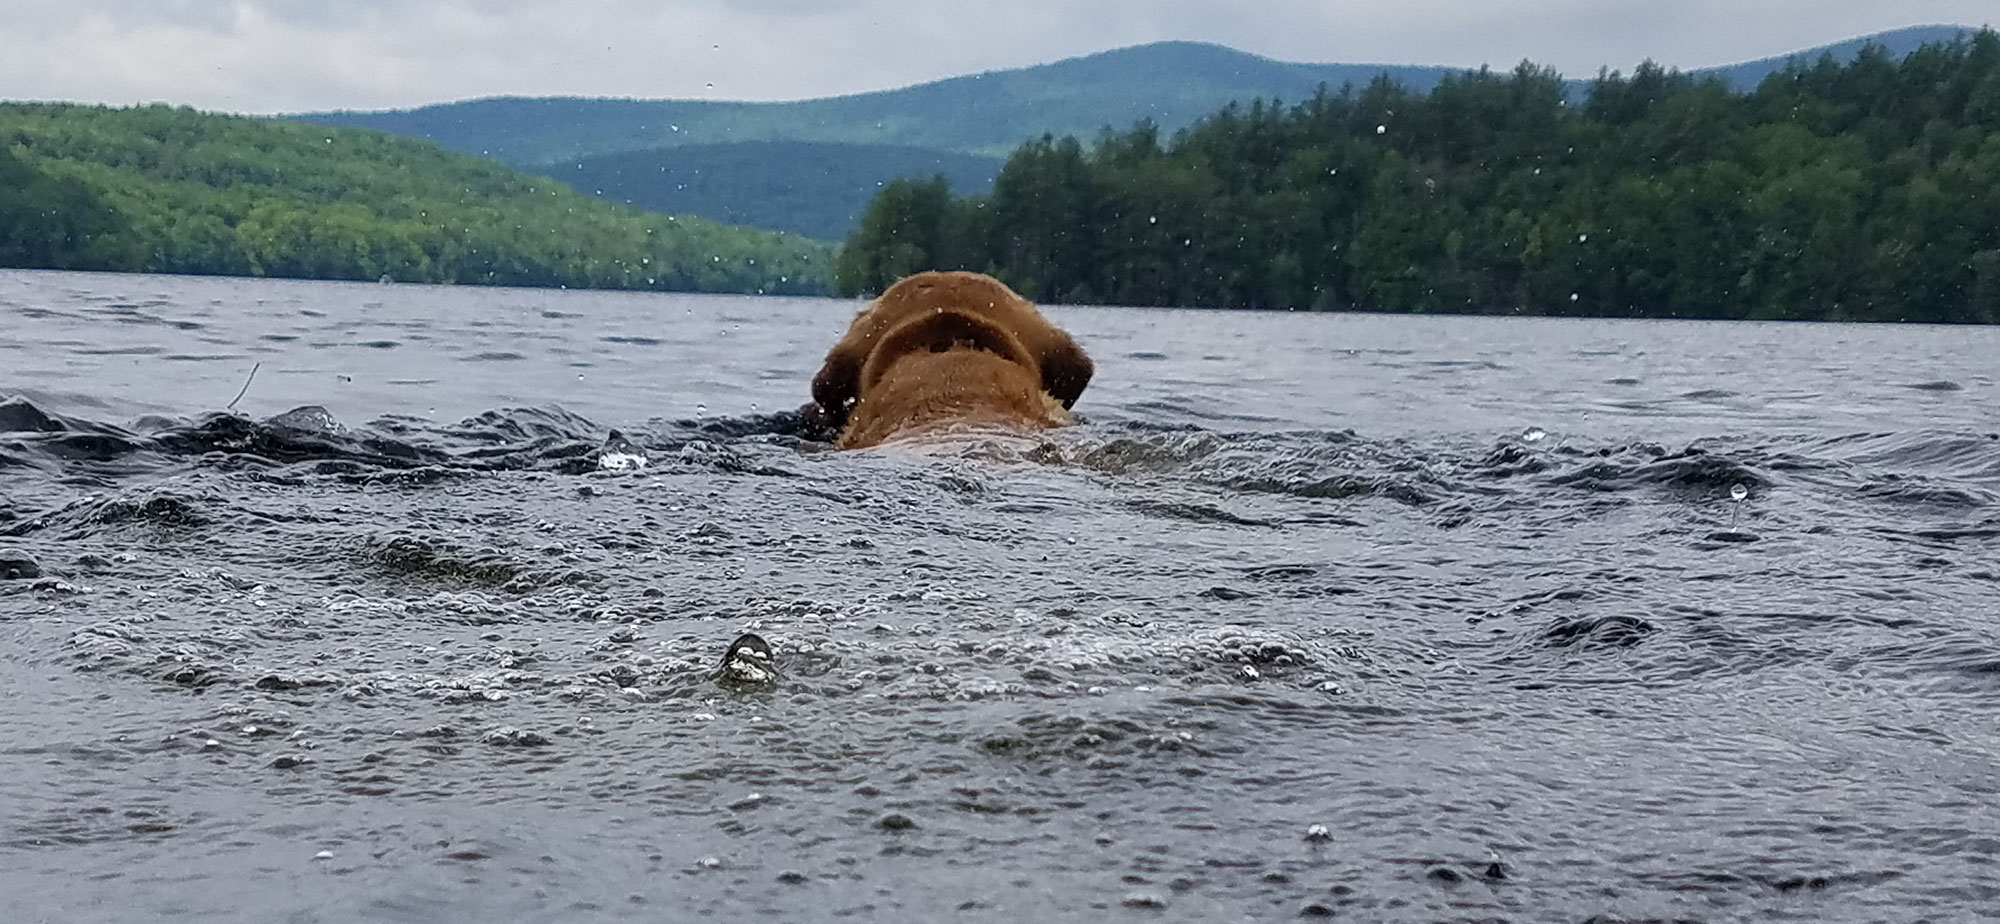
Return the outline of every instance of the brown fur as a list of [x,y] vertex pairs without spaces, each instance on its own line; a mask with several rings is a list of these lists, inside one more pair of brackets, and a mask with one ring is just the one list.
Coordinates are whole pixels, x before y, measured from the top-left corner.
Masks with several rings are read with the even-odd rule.
[[846,333],[829,351],[811,386],[817,409],[838,432],[841,448],[863,448],[898,436],[959,423],[980,423],[1033,428],[1057,427],[1071,422],[1067,411],[1081,395],[1093,372],[1093,363],[1066,333],[1048,322],[1033,305],[990,276],[966,272],[926,272],[901,279],[857,315]]

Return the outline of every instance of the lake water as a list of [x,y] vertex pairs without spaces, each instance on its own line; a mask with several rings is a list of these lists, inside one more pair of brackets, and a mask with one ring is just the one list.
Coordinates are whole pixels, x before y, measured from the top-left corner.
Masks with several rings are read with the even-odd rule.
[[[795,432],[810,373],[857,306],[825,300],[419,287],[0,271],[0,576],[0,892],[18,921],[961,920],[1846,921],[1970,920],[2000,905],[2000,329],[1406,317],[1051,307],[1099,363],[1075,429],[911,451],[836,452]],[[777,650],[774,682],[735,682],[712,673],[733,638],[754,630]],[[606,471],[611,430],[627,434],[650,464]]]

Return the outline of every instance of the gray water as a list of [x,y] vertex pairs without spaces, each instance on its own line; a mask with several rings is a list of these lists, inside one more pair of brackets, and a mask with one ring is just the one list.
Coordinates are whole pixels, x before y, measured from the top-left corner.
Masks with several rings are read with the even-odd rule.
[[[839,453],[797,430],[807,379],[856,306],[832,301],[0,272],[0,576],[0,844],[8,921],[659,921],[750,915],[779,920],[1134,920],[1891,921],[1982,919],[2000,905],[2000,433],[1993,329],[1359,316],[1049,308],[1099,362],[1075,429],[909,450]],[[777,650],[777,679],[744,684],[712,675],[730,640],[748,631]],[[639,470],[605,471],[614,428],[651,460]]]

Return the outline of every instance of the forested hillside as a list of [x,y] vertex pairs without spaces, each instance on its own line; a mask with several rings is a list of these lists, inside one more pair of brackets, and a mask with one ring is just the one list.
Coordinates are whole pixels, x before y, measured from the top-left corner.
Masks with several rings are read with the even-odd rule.
[[827,288],[830,247],[793,236],[733,228],[702,219],[668,217],[607,204],[541,177],[527,176],[493,162],[445,151],[434,144],[371,131],[207,114],[161,106],[127,109],[62,105],[0,104],[0,265],[129,271],[462,283],[710,291],[819,293]]
[[1830,57],[1781,69],[1752,92],[1650,66],[1594,80],[1585,103],[1569,104],[1559,75],[1533,66],[1452,77],[1424,95],[1379,80],[1358,92],[1322,93],[1297,106],[1235,105],[1168,140],[1149,124],[1102,136],[1090,147],[1070,138],[1043,138],[1013,152],[988,196],[953,196],[939,183],[901,181],[878,196],[838,260],[838,288],[847,293],[874,291],[908,269],[960,267],[992,271],[1034,298],[1059,302],[1672,317],[2000,321],[2000,37],[1986,30],[1954,43],[1927,46],[1900,60],[1875,47],[1846,64]]

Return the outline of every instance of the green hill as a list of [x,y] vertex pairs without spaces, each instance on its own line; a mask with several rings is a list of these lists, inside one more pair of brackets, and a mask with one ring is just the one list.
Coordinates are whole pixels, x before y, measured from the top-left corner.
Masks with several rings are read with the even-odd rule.
[[0,264],[154,272],[466,283],[708,291],[816,293],[828,287],[830,248],[790,235],[733,228],[703,219],[668,217],[605,203],[556,183],[422,141],[374,131],[210,114],[161,106],[129,109],[49,104],[0,104]]
[[745,142],[732,144],[698,145],[603,156],[542,168],[547,174],[585,192],[654,212],[703,215],[732,224],[785,231],[826,241],[839,241],[852,230],[864,206],[888,183],[899,178],[943,175],[954,190],[971,194],[987,191],[1000,167],[1001,159],[902,146],[806,142]]

